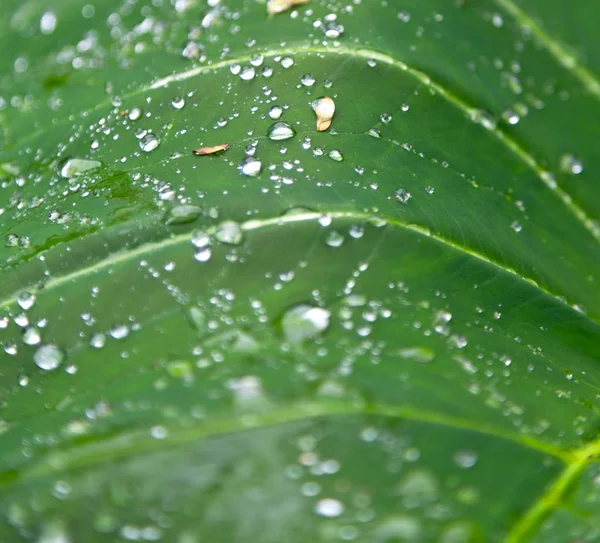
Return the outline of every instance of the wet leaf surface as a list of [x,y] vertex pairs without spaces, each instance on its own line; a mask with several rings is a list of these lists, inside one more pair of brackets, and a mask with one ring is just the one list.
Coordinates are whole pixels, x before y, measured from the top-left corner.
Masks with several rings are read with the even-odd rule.
[[451,543],[600,541],[599,408],[600,368],[600,197],[598,193],[600,86],[594,4],[506,0],[357,2],[151,1],[3,1],[0,16],[0,540],[46,543],[136,541],[201,542],[409,541]]

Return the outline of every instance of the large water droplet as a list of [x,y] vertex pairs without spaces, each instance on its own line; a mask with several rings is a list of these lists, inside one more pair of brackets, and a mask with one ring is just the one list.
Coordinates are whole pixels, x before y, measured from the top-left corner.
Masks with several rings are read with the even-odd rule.
[[343,503],[336,499],[330,498],[323,498],[316,503],[315,509],[315,513],[321,516],[329,518],[334,518],[339,516],[343,513],[344,509]]
[[64,353],[59,348],[59,347],[53,344],[47,344],[37,349],[37,350],[34,354],[34,362],[40,369],[48,371],[56,369],[61,364],[64,359]]
[[225,221],[219,225],[215,234],[215,238],[220,242],[233,245],[239,245],[242,241],[243,237],[243,233],[240,225],[233,221]]
[[187,204],[174,207],[168,211],[164,219],[165,224],[169,225],[186,224],[195,221],[200,215],[202,210],[197,206]]
[[62,163],[59,172],[63,178],[71,178],[96,170],[102,166],[101,162],[94,160],[71,158]]
[[150,132],[145,135],[140,141],[139,144],[142,151],[147,153],[151,152],[156,149],[160,145],[160,141],[157,136]]
[[247,157],[238,167],[240,171],[243,175],[253,177],[257,177],[261,173],[262,169],[262,162],[254,157]]

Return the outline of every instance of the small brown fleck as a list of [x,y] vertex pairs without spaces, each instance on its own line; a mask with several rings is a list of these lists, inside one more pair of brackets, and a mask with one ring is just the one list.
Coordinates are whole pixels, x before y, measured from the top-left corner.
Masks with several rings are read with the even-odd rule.
[[194,155],[199,156],[211,155],[223,152],[227,150],[231,145],[228,143],[218,145],[202,147],[194,150],[192,152]]
[[269,15],[279,14],[288,10],[296,6],[306,4],[310,2],[310,0],[269,0],[267,4],[267,11]]
[[324,97],[320,97],[311,104],[317,118],[316,121],[316,130],[320,132],[328,130],[330,128],[333,116],[335,112],[335,104],[332,98],[326,96]]

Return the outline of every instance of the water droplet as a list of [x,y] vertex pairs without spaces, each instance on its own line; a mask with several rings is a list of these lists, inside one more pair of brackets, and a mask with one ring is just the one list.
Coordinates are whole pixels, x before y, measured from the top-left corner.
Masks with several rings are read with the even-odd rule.
[[286,56],[281,59],[281,66],[285,69],[289,68],[294,65],[294,59],[288,56]]
[[252,80],[255,76],[256,72],[254,67],[252,66],[244,66],[241,70],[239,76],[242,80],[247,81]]
[[507,109],[502,113],[502,117],[505,122],[510,125],[516,125],[520,120],[520,118],[518,114],[512,109]]
[[29,326],[24,330],[23,335],[23,342],[28,345],[38,345],[41,341],[41,336],[38,328],[33,326]]
[[303,86],[308,87],[309,87],[313,86],[315,82],[315,78],[310,74],[304,74],[301,78],[301,82]]
[[40,20],[40,30],[42,33],[47,35],[53,33],[56,27],[57,22],[57,18],[55,13],[51,11],[46,11],[42,16]]
[[335,161],[340,162],[344,160],[344,158],[342,154],[339,150],[335,149],[332,149],[328,154],[329,158],[330,158]]
[[257,177],[261,173],[262,169],[262,162],[254,157],[247,157],[238,167],[240,171],[243,175],[253,177]]
[[455,462],[460,468],[467,469],[472,467],[476,464],[478,457],[477,453],[473,451],[469,450],[460,450],[454,453],[453,458]]
[[229,389],[232,390],[237,401],[246,402],[255,400],[261,398],[263,395],[263,390],[261,380],[255,376],[245,376],[240,378],[230,380],[227,384]]
[[392,117],[391,115],[387,113],[383,113],[380,118],[382,123],[386,124],[392,121]]
[[492,130],[496,129],[497,122],[493,115],[487,111],[482,109],[474,109],[470,111],[470,115],[471,121],[482,126],[488,130]]
[[29,292],[23,292],[18,296],[17,301],[18,304],[22,309],[26,311],[33,307],[36,301],[36,296]]
[[340,37],[344,32],[344,26],[334,21],[328,21],[323,27],[324,32],[326,37],[330,39],[336,39]]
[[276,120],[280,119],[283,113],[283,108],[279,106],[275,105],[276,106],[271,107],[268,113],[268,115],[272,120]]
[[112,327],[109,331],[110,335],[115,339],[122,339],[128,336],[130,331],[127,325],[121,324],[117,324]]
[[209,261],[212,255],[212,251],[211,251],[210,247],[204,247],[195,252],[194,257],[196,261],[204,263]]
[[431,362],[435,357],[434,352],[428,348],[420,346],[404,348],[398,351],[398,353],[401,357],[412,360],[416,362],[425,364]]
[[225,221],[219,225],[215,234],[215,238],[222,243],[234,245],[238,245],[242,242],[243,236],[242,228],[237,222],[231,221]]
[[165,216],[164,221],[166,225],[174,225],[191,223],[199,217],[202,211],[200,207],[192,205],[187,204],[176,206],[169,210]]
[[560,168],[563,172],[572,174],[577,175],[583,172],[583,165],[581,161],[572,154],[566,154],[561,157],[560,164]]
[[60,175],[64,178],[72,178],[95,170],[101,167],[102,163],[98,161],[85,159],[71,158],[62,163],[59,170]]
[[323,308],[302,304],[291,308],[283,315],[281,323],[282,331],[287,341],[293,344],[297,344],[301,343],[307,339],[313,339],[324,333],[329,328],[330,312]]
[[177,97],[174,97],[171,103],[174,109],[180,110],[185,106],[185,102],[184,98],[180,96],[175,96]]
[[194,246],[198,248],[202,248],[208,246],[210,243],[210,238],[209,234],[205,231],[197,230],[192,233],[191,241]]
[[295,134],[295,130],[288,124],[284,122],[278,121],[271,126],[268,130],[267,134],[268,138],[274,141],[281,141],[286,140],[292,138]]
[[344,237],[339,232],[335,231],[331,231],[327,236],[326,240],[326,244],[331,247],[338,247],[342,245],[344,241]]
[[140,119],[143,113],[141,109],[136,107],[136,108],[131,109],[128,116],[131,121],[135,121]]
[[150,132],[140,139],[139,145],[143,152],[149,153],[156,149],[160,145],[160,140],[152,133]]
[[321,516],[328,518],[334,518],[340,516],[344,511],[344,507],[342,503],[338,500],[331,498],[323,498],[316,503],[315,509],[315,513]]
[[515,220],[510,225],[513,230],[518,233],[521,232],[522,228],[522,226],[519,222]]
[[90,341],[90,345],[95,348],[99,349],[104,347],[106,341],[106,337],[104,333],[94,333],[91,337]]
[[411,194],[404,189],[400,188],[395,191],[394,196],[396,200],[404,204],[408,202],[411,197]]
[[64,354],[55,344],[47,344],[37,349],[37,350],[34,354],[34,362],[40,369],[48,371],[56,369],[61,364],[64,359]]

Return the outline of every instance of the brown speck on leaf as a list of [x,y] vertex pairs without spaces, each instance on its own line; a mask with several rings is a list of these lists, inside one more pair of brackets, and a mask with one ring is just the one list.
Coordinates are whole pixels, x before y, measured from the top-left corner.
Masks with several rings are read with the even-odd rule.
[[226,151],[230,147],[230,143],[228,143],[218,145],[202,147],[194,150],[193,149],[192,153],[197,156],[203,156],[217,154]]
[[331,124],[335,111],[335,104],[332,98],[326,96],[319,98],[312,103],[312,107],[316,115],[316,130],[320,132],[328,130]]
[[267,11],[269,15],[273,15],[281,13],[286,11],[296,6],[306,4],[310,2],[310,0],[268,0],[267,7]]

